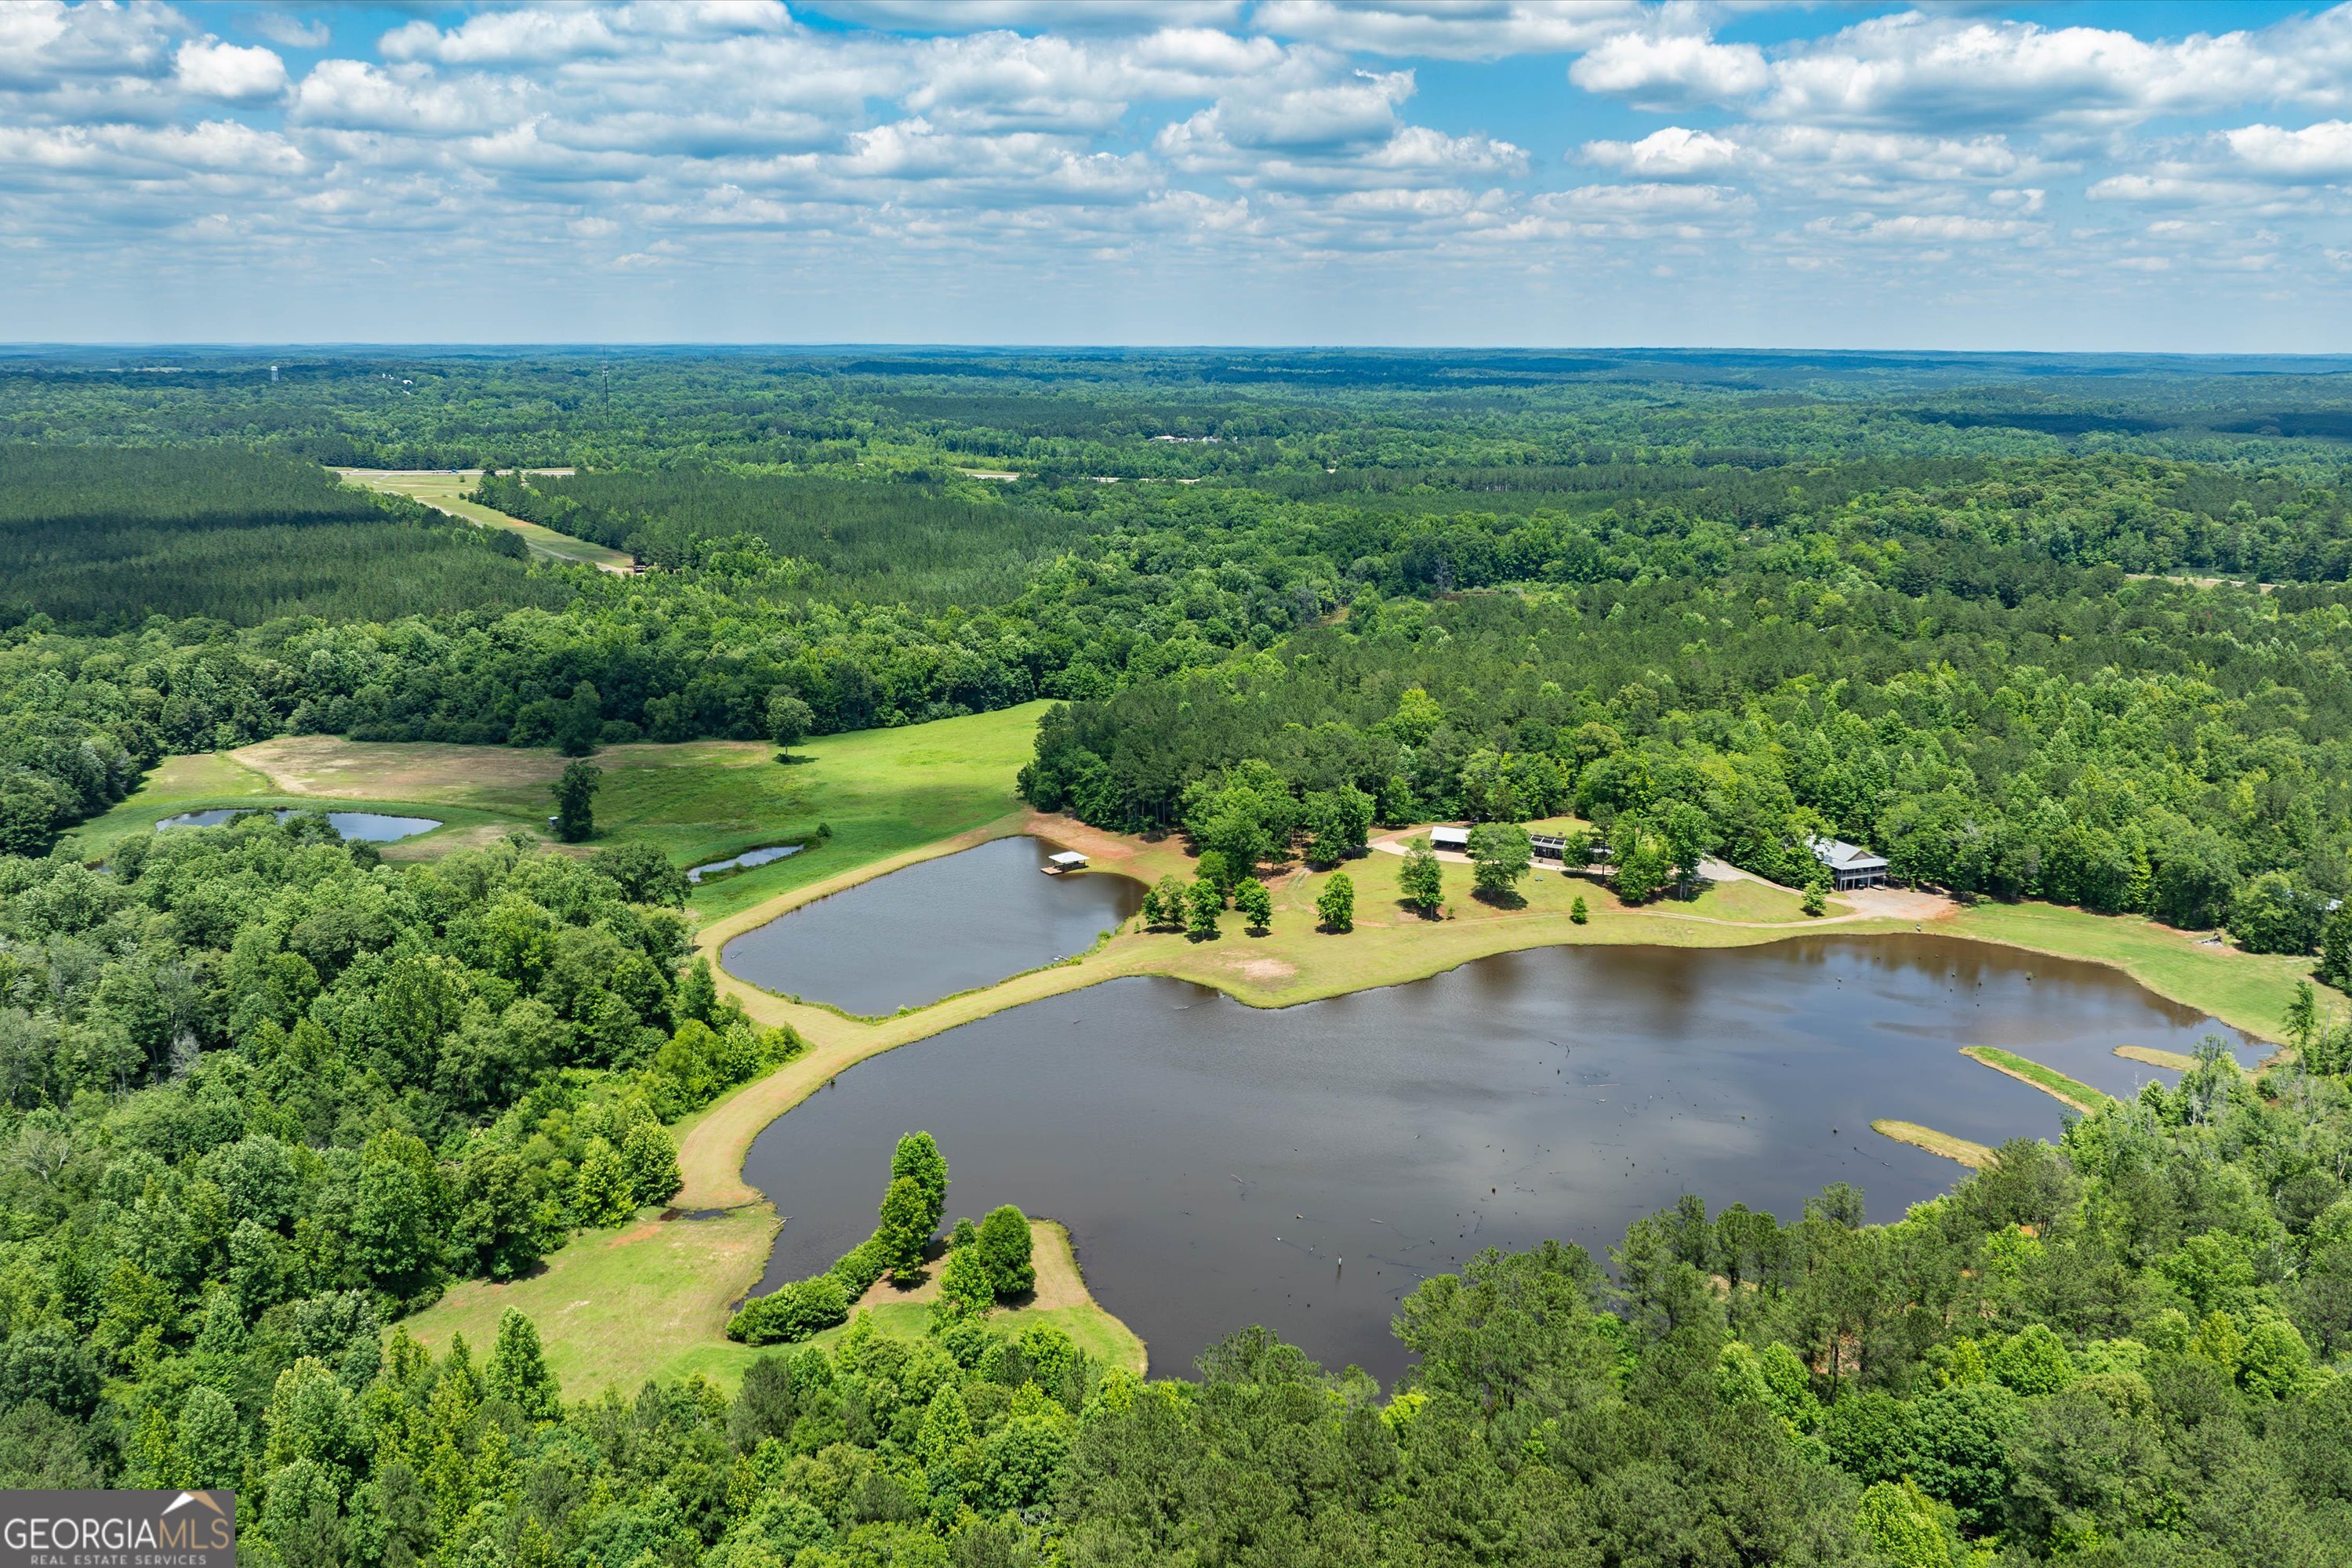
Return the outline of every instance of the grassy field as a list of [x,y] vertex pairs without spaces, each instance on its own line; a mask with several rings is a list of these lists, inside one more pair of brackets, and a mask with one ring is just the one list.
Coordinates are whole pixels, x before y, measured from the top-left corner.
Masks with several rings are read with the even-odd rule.
[[561,533],[464,499],[478,477],[477,471],[343,469],[335,470],[351,482],[385,493],[405,496],[433,509],[484,527],[501,529],[520,535],[535,554],[616,573],[633,573],[637,567],[630,555],[604,545]]
[[763,1205],[712,1218],[660,1222],[651,1210],[618,1230],[584,1233],[548,1259],[535,1274],[506,1284],[469,1279],[452,1288],[438,1304],[405,1321],[406,1331],[440,1352],[452,1333],[462,1333],[478,1355],[492,1341],[501,1313],[510,1306],[535,1320],[550,1366],[569,1397],[584,1397],[610,1385],[632,1393],[646,1378],[698,1372],[731,1385],[753,1352],[722,1337],[730,1306],[763,1269],[777,1226],[774,1212]]
[[[646,1380],[699,1374],[731,1389],[749,1363],[766,1352],[727,1341],[723,1330],[732,1306],[763,1270],[777,1226],[772,1210],[763,1204],[703,1220],[659,1220],[650,1209],[622,1229],[585,1234],[548,1259],[540,1272],[506,1284],[466,1280],[403,1327],[438,1352],[458,1333],[479,1353],[491,1343],[501,1314],[510,1307],[535,1320],[550,1366],[569,1398],[591,1397],[608,1386],[631,1394]],[[991,1320],[1013,1332],[1035,1321],[1058,1326],[1091,1355],[1141,1372],[1147,1353],[1140,1339],[1087,1294],[1066,1230],[1049,1220],[1033,1223],[1033,1250],[1040,1284],[1034,1306],[999,1308]],[[918,1338],[927,1331],[931,1309],[925,1299],[870,1308],[877,1330]],[[839,1328],[817,1338],[828,1343],[845,1331]]]
[[[1016,830],[1021,821],[1012,780],[1028,753],[1042,702],[1013,709],[922,725],[821,737],[802,743],[784,765],[764,743],[713,742],[605,747],[593,759],[605,773],[594,806],[598,835],[587,847],[637,838],[654,842],[681,866],[716,860],[761,846],[830,835],[787,859],[712,880],[695,892],[695,913],[710,921],[798,888],[829,881],[927,845]],[[385,847],[388,858],[428,857],[519,828],[544,837],[551,786],[567,761],[551,751],[437,744],[356,742],[328,736],[283,737],[226,753],[166,759],[131,798],[79,830],[86,852],[95,857],[127,833],[150,831],[160,817],[205,806],[284,805],[373,809],[442,818],[445,828]]]
[[2111,1096],[2041,1063],[1998,1047],[1984,1046],[1962,1047],[1961,1054],[2003,1074],[2037,1088],[2077,1110],[2088,1113],[2109,1102]]
[[280,789],[268,773],[238,760],[233,752],[168,757],[147,774],[140,788],[111,810],[78,828],[75,837],[86,857],[100,859],[125,837],[152,832],[161,819],[189,811],[217,807],[365,810],[438,818],[444,826],[428,833],[380,847],[387,859],[429,858],[486,835],[496,837],[512,823],[496,813],[406,798],[391,799],[362,794],[327,797]]

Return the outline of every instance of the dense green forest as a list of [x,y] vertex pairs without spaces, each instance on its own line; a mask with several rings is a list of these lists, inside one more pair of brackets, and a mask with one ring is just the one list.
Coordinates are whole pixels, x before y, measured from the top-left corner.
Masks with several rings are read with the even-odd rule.
[[1703,351],[1451,352],[955,351],[936,353],[645,351],[259,353],[180,348],[156,361],[110,350],[0,357],[0,439],[143,445],[232,440],[340,465],[398,468],[633,467],[705,459],[821,468],[909,463],[1137,477],[1239,476],[1339,468],[1449,468],[1579,463],[1610,452],[1643,460],[1714,451],[1752,456],[2017,455],[2117,449],[2210,460],[2339,464],[2352,425],[2342,358],[1748,353]]
[[1803,840],[1824,830],[1878,846],[1897,877],[1995,898],[2044,897],[2104,911],[2141,910],[2193,929],[2223,922],[2255,951],[2309,952],[2331,904],[2352,889],[2347,851],[2349,598],[2336,586],[2230,594],[1979,554],[1980,582],[1930,569],[1926,594],[1894,586],[1910,563],[1732,572],[1713,581],[1680,574],[1559,592],[1361,602],[1345,620],[1294,636],[1277,649],[1053,711],[1023,784],[1032,802],[1115,827],[1200,824],[1228,809],[1259,825],[1253,857],[1286,853],[1306,796],[1349,786],[1374,797],[1385,820],[1522,820],[1573,810],[1627,843],[1660,826],[1670,803],[1703,813],[1706,847],[1747,868],[1801,885],[1812,871]]
[[[1874,843],[1908,879],[2226,928],[2239,945],[2352,963],[2352,488],[2344,366],[2326,363],[1696,354],[549,354],[281,356],[282,382],[225,352],[147,373],[92,354],[0,363],[0,1485],[231,1485],[262,1568],[669,1568],[1364,1563],[2330,1564],[2352,1559],[2352,1034],[2320,1018],[2259,1079],[2214,1048],[2179,1083],[2099,1110],[1884,1227],[1838,1188],[1791,1217],[1684,1205],[1633,1226],[1609,1260],[1557,1246],[1425,1281],[1396,1320],[1415,1368],[1390,1390],[1244,1330],[1181,1376],[1143,1384],[1043,1330],[1013,1337],[951,1312],[927,1342],[872,1333],[771,1353],[730,1396],[698,1380],[563,1405],[520,1318],[490,1344],[425,1356],[397,1321],[459,1279],[513,1279],[554,1247],[677,1192],[668,1124],[801,1049],[725,1004],[687,954],[682,879],[653,850],[623,845],[578,861],[518,840],[398,868],[304,816],[129,840],[94,864],[73,834],[163,757],[296,732],[539,746],[763,734],[779,691],[832,732],[1055,699],[1023,784],[1032,801],[1115,827],[1177,827],[1233,862],[1281,861],[1361,805],[1388,821],[1585,815],[1631,864],[1667,837],[1796,880],[1821,829]],[[482,481],[491,505],[636,553],[656,569],[631,580],[524,558],[504,539],[334,483],[320,463],[586,469]]]
[[41,614],[60,624],[96,630],[139,625],[151,616],[222,620],[247,626],[290,616],[383,621],[446,610],[557,605],[568,595],[560,583],[529,575],[514,538],[459,524],[417,506],[355,491],[312,464],[233,449],[133,449],[20,446],[0,447],[0,623],[16,624]]

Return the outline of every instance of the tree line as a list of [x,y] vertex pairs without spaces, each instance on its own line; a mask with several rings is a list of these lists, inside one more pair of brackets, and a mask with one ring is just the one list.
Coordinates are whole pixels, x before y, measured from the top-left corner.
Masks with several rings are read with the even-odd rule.
[[[1813,876],[1806,838],[1825,832],[1876,847],[1899,879],[1995,898],[2041,897],[2106,912],[2139,910],[2191,929],[2223,924],[2256,952],[2310,952],[2347,889],[2346,723],[2352,714],[2340,634],[2348,609],[2340,590],[2312,588],[2263,595],[2120,581],[2108,571],[2042,567],[2022,574],[2016,603],[1940,586],[1914,594],[1865,557],[1817,577],[1760,573],[1713,584],[1664,579],[1544,594],[1480,594],[1438,603],[1360,598],[1345,622],[1302,631],[1276,649],[1053,710],[1022,783],[1030,802],[1116,829],[1183,825],[1200,847],[1245,842],[1253,863],[1297,854],[1302,804],[1339,789],[1369,798],[1382,821],[1522,821],[1570,812],[1593,821],[1620,849],[1654,843],[1661,867],[1710,854],[1799,886]],[[1250,818],[1248,836],[1213,828],[1191,807],[1207,794]]]

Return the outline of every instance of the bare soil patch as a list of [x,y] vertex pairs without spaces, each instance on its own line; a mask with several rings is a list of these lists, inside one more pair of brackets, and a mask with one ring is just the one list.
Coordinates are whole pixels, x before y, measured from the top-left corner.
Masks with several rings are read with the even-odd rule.
[[1129,839],[1096,828],[1066,815],[1031,812],[1023,830],[1030,835],[1088,856],[1090,859],[1119,860],[1130,858],[1139,852],[1139,847]]
[[551,751],[428,742],[378,743],[354,742],[330,736],[288,736],[252,744],[230,753],[238,761],[265,773],[283,792],[340,798],[430,800],[450,790],[522,786],[552,783],[567,761]]
[[1961,906],[1952,898],[1942,894],[1888,887],[1843,891],[1834,895],[1864,918],[1909,920],[1917,922],[1946,920],[1958,913]]

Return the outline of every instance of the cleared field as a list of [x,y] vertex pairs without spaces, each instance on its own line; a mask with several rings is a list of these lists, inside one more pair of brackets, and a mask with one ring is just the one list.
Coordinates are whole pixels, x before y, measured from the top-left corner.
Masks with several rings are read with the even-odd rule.
[[[659,1221],[650,1210],[625,1227],[581,1235],[525,1279],[503,1284],[471,1279],[452,1288],[440,1302],[404,1321],[405,1330],[439,1352],[458,1332],[479,1352],[492,1342],[501,1312],[512,1307],[535,1320],[549,1364],[570,1398],[589,1396],[608,1386],[632,1393],[644,1380],[697,1371],[731,1384],[753,1352],[723,1339],[723,1329],[732,1304],[763,1267],[778,1224],[772,1211],[762,1205],[703,1220]],[[690,1351],[696,1364],[680,1363]]]
[[[710,742],[606,747],[592,759],[605,773],[594,806],[598,835],[584,849],[631,839],[649,840],[684,867],[831,830],[799,855],[704,885],[695,895],[695,913],[710,921],[794,889],[831,882],[922,847],[1018,831],[1023,820],[1013,781],[1029,749],[1042,702],[1013,709],[915,726],[815,738],[796,747],[791,765],[776,763],[772,748],[756,742]],[[390,858],[427,858],[518,828],[544,837],[552,784],[568,761],[551,751],[416,742],[356,742],[328,736],[281,737],[226,753],[167,759],[132,796],[80,831],[92,852],[173,813],[210,805],[356,806],[443,818],[444,829],[386,847]]]
[[444,826],[429,832],[379,847],[384,858],[394,860],[433,858],[466,844],[497,837],[514,824],[499,815],[404,796],[389,798],[362,793],[329,796],[281,788],[269,773],[241,762],[235,752],[168,757],[148,773],[139,789],[107,813],[77,828],[74,837],[86,856],[98,859],[126,837],[152,832],[161,819],[188,811],[218,806],[243,808],[355,809],[437,817]]
[[[723,1329],[735,1303],[763,1268],[778,1224],[765,1204],[704,1220],[661,1220],[650,1210],[623,1229],[585,1235],[547,1259],[540,1272],[508,1284],[467,1281],[403,1325],[410,1334],[438,1352],[457,1333],[479,1352],[493,1341],[500,1315],[510,1307],[534,1319],[549,1362],[568,1399],[593,1396],[607,1387],[631,1394],[646,1381],[699,1374],[731,1389],[749,1363],[770,1352],[728,1342]],[[1087,1292],[1066,1231],[1054,1221],[1032,1221],[1033,1254],[1040,1285],[1030,1304],[999,1309],[991,1321],[1013,1332],[1035,1321],[1058,1326],[1092,1356],[1141,1372],[1147,1356],[1143,1342]],[[929,1329],[931,1290],[871,1308],[877,1330],[919,1338]],[[846,1331],[838,1328],[816,1338],[826,1344]]]
[[634,559],[624,552],[563,534],[464,499],[478,477],[478,470],[391,470],[341,468],[334,470],[349,481],[381,492],[404,496],[445,513],[484,527],[499,529],[519,534],[534,553],[619,574],[630,574],[639,570]]

